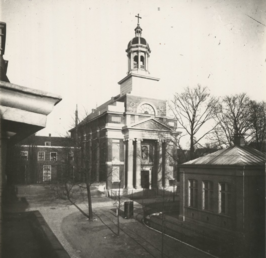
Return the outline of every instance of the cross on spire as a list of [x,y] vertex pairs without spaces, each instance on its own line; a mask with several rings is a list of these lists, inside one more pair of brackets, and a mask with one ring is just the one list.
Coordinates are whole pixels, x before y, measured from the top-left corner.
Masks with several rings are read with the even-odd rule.
[[139,19],[143,18],[139,16],[139,14],[136,16],[135,16],[138,20],[138,26],[139,24]]

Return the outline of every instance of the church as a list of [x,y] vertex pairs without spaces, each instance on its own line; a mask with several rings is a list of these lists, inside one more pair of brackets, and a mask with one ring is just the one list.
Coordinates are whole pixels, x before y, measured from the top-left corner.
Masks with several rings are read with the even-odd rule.
[[151,50],[147,41],[142,35],[142,29],[139,24],[139,16],[135,16],[138,18],[138,23],[135,29],[135,37],[129,41],[126,51],[128,62],[128,71],[125,77],[118,82],[120,86],[120,93],[101,105],[95,109],[82,121],[74,128],[70,130],[72,139],[77,137],[81,151],[81,166],[86,171],[90,171],[92,182],[106,182],[106,189],[112,189],[120,187],[132,191],[138,191],[138,189],[161,189],[167,187],[172,184],[175,179],[175,172],[174,174],[175,163],[171,154],[173,149],[172,140],[173,136],[177,134],[177,121],[167,116],[167,104],[166,100],[158,99],[161,90],[158,84],[159,79],[150,75],[149,68],[149,59],[151,54]]

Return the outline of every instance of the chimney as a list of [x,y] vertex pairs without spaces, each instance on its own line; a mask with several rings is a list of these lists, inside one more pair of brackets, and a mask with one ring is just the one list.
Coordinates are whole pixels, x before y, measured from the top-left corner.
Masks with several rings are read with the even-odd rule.
[[51,137],[51,133],[49,133],[49,137]]
[[92,113],[95,113],[96,109],[92,109]]
[[241,146],[241,147],[245,146],[245,143],[244,134],[235,133],[234,136],[234,145],[237,146]]

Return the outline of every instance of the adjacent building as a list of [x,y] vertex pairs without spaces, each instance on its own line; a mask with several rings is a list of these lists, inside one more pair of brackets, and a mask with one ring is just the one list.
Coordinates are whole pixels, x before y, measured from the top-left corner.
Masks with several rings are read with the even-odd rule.
[[43,183],[62,179],[66,177],[70,178],[75,176],[74,154],[75,150],[72,139],[63,137],[41,136],[32,135],[19,143],[12,149],[13,157],[13,162],[10,164],[11,178],[12,183],[22,184]]
[[211,243],[210,248],[219,243],[220,253],[224,257],[263,257],[265,240],[265,166],[266,158],[264,153],[249,147],[238,144],[232,147],[212,153],[194,160],[185,163],[180,166],[180,211],[179,218],[187,224],[193,225],[195,234],[200,239],[206,238],[206,242]]
[[142,30],[138,23],[135,32],[135,37],[129,42],[126,50],[128,61],[128,72],[126,76],[118,82],[120,86],[120,93],[95,109],[75,128],[71,130],[72,138],[78,137],[82,151],[82,165],[87,171],[91,171],[92,181],[97,182],[106,182],[108,189],[119,187],[134,190],[145,188],[148,189],[156,189],[166,187],[175,179],[175,163],[171,155],[171,140],[173,135],[177,133],[177,121],[167,116],[167,109],[166,100],[160,99],[161,90],[158,85],[159,78],[151,76],[149,70],[149,59],[151,52],[150,47],[146,39],[142,37]]

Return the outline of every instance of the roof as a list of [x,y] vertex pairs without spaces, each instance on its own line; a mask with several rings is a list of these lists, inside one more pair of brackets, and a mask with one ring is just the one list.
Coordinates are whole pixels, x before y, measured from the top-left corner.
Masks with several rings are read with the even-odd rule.
[[266,161],[266,159],[265,154],[257,150],[250,147],[245,146],[243,147],[238,146],[234,146],[223,150],[220,150],[202,157],[189,161],[181,165],[237,165],[264,165]]
[[18,143],[21,145],[32,145],[41,146],[45,146],[45,142],[51,142],[51,146],[62,146],[67,147],[74,146],[74,143],[72,139],[71,138],[61,137],[57,137],[41,136],[37,136],[33,135],[29,137]]
[[151,52],[150,49],[149,45],[145,38],[141,37],[134,37],[133,39],[129,41],[127,49],[128,49],[133,45],[141,45],[146,48],[147,48],[149,52]]
[[[119,97],[120,97],[120,94],[116,96],[111,98],[111,99],[101,105],[95,109],[93,109],[93,112],[86,116],[86,117],[77,125],[80,126],[84,125],[88,123],[95,118],[103,114],[107,109],[108,105],[114,105]],[[70,131],[70,132],[74,130],[76,128],[74,127],[68,131]]]

